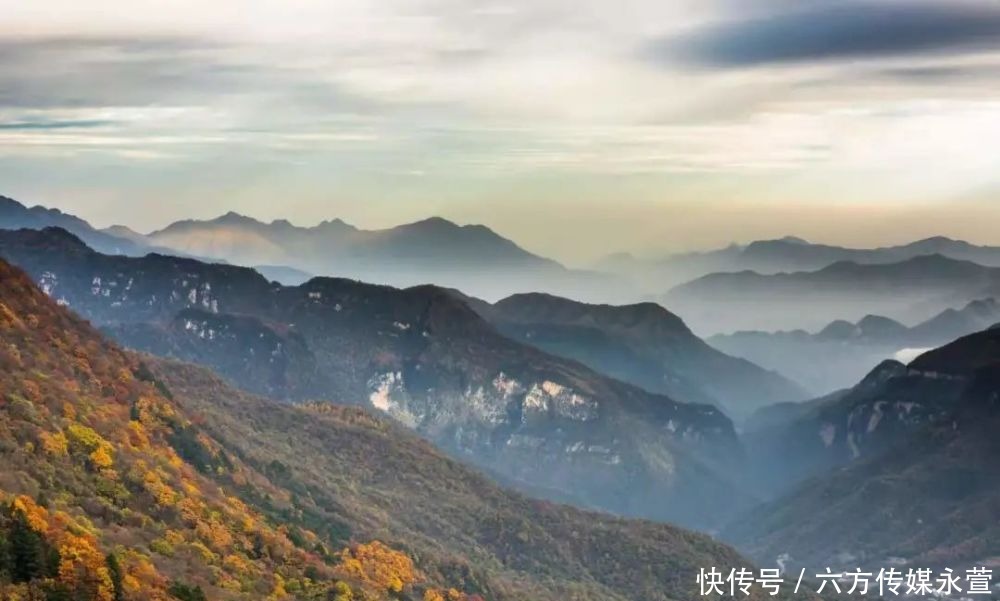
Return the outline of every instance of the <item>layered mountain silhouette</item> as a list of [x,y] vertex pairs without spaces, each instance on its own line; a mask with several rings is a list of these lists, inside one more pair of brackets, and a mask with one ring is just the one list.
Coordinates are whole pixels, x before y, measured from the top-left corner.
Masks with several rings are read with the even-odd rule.
[[0,195],[0,229],[43,229],[49,227],[62,228],[78,237],[92,248],[106,254],[116,255],[141,256],[152,252],[192,256],[182,252],[158,246],[146,237],[124,226],[114,226],[103,229],[98,229],[79,217],[62,211],[37,205],[29,208],[16,200]]
[[730,420],[713,406],[683,403],[604,376],[581,364],[507,338],[450,291],[429,286],[402,290],[341,279],[317,278],[295,288],[269,282],[251,269],[158,255],[135,258],[99,254],[62,229],[0,231],[0,255],[23,266],[51,297],[105,328],[116,339],[132,347],[209,365],[247,390],[293,401],[324,399],[373,407],[424,435],[454,454],[473,462],[526,489],[587,506],[708,527],[753,500],[735,488],[742,454]]
[[873,314],[908,323],[923,321],[950,307],[959,306],[974,300],[996,296],[1000,289],[1000,268],[990,267],[937,254],[916,257],[897,263],[882,264],[836,263],[817,271],[765,275],[750,271],[708,275],[672,289],[666,296],[668,304],[682,314],[695,330],[716,333],[745,330],[818,329],[837,318],[852,320]]
[[300,227],[282,219],[266,223],[232,212],[210,220],[183,220],[146,235],[121,225],[98,230],[79,217],[39,206],[29,208],[7,197],[0,197],[0,229],[61,227],[81,238],[88,245],[102,253],[140,256],[150,253],[184,256],[257,268],[267,277],[290,286],[306,282],[313,274],[348,278],[403,287],[428,284],[459,288],[470,294],[494,300],[517,292],[546,291],[579,298],[607,301],[635,300],[636,292],[624,279],[601,272],[569,269],[556,262],[531,253],[482,225],[458,225],[438,216],[382,230],[362,230],[335,218],[312,227]]
[[73,215],[40,206],[30,208],[10,198],[0,196],[0,229],[41,229],[47,227],[60,227],[76,235],[94,249],[109,254],[119,254],[138,255],[148,253],[148,245],[144,242],[124,236],[116,235],[117,230],[101,231],[94,228],[87,222]]
[[981,565],[999,552],[996,512],[1000,499],[1000,473],[994,464],[1000,453],[996,433],[1000,418],[1000,329],[995,328],[971,335],[922,355],[908,365],[886,361],[854,388],[802,406],[775,408],[762,420],[754,451],[762,473],[770,473],[775,491],[799,480],[803,483],[737,521],[725,534],[762,560],[784,559],[802,565],[876,566],[897,563],[926,566]]
[[4,598],[98,600],[111,599],[352,599],[557,600],[667,601],[696,595],[695,573],[705,565],[733,568],[748,564],[732,550],[702,535],[644,521],[630,521],[534,500],[504,490],[393,423],[359,409],[322,404],[286,405],[238,391],[204,368],[124,352],[42,292],[23,273],[0,260],[0,376],[5,384],[0,401],[0,535],[6,553],[0,557],[0,592]]
[[975,245],[970,243],[941,236],[924,239],[905,244],[868,249],[812,243],[796,236],[788,236],[780,239],[755,241],[748,244],[734,244],[722,249],[703,252],[684,253],[660,259],[638,259],[626,254],[611,255],[598,263],[596,267],[609,272],[629,275],[638,280],[657,282],[661,285],[675,285],[713,273],[728,273],[752,271],[762,274],[819,270],[839,262],[849,262],[861,264],[886,264],[903,262],[917,257],[936,254],[957,260],[977,263],[985,266],[1000,267],[1000,247]]
[[627,294],[620,281],[603,274],[568,269],[553,261],[531,253],[482,225],[459,225],[438,217],[381,230],[362,230],[337,219],[311,227],[300,227],[283,220],[266,223],[232,212],[207,221],[180,221],[150,234],[147,239],[152,243],[194,255],[217,258],[239,265],[286,265],[311,273],[349,278],[404,287],[428,283],[457,288],[480,297],[494,299],[519,291],[546,290],[587,298],[600,297],[621,297]]
[[869,315],[854,323],[843,320],[832,322],[814,334],[802,330],[773,332],[739,332],[729,335],[718,335],[707,339],[711,345],[729,354],[747,359],[766,368],[776,369],[818,394],[847,387],[862,378],[872,366],[885,359],[906,357],[927,349],[937,347],[1000,322],[1000,303],[991,298],[973,301],[960,309],[950,308],[911,328],[886,317]]
[[545,294],[517,294],[492,304],[471,302],[471,306],[508,336],[556,355],[572,358],[600,372],[650,391],[689,401],[713,404],[721,408],[734,419],[741,420],[760,407],[778,402],[797,401],[808,397],[808,393],[779,374],[762,369],[748,361],[735,358],[718,351],[694,335],[681,319],[654,302],[622,306],[587,304]]

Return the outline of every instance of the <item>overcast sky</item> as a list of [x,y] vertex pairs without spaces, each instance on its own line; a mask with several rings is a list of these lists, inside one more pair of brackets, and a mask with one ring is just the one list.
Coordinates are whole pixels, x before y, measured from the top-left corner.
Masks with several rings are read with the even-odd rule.
[[993,0],[527,0],[521,1],[423,0],[128,0],[0,0],[0,194],[75,212],[101,226],[121,222],[144,232],[185,217],[211,217],[233,209],[266,220],[283,217],[304,225],[339,216],[362,227],[382,227],[434,215],[489,225],[530,249],[574,264],[618,249],[650,254],[788,234],[846,244],[890,243],[938,233],[1000,244],[1000,26],[1000,3]]

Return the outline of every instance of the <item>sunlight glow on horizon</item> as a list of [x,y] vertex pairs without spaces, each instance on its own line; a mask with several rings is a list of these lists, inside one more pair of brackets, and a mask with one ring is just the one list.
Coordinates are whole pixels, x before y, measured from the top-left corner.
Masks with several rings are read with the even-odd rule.
[[[998,243],[987,224],[1000,218],[995,142],[1000,139],[1000,99],[994,83],[1000,71],[1000,7],[985,1],[818,0],[804,5],[775,0],[755,3],[628,0],[624,4],[431,0],[257,2],[253,11],[234,0],[212,3],[100,0],[85,6],[63,0],[24,4],[0,0],[6,18],[0,26],[0,195],[73,212],[102,226],[120,223],[145,232],[182,218],[209,218],[233,210],[265,220],[284,218],[304,225],[338,217],[364,228],[386,227],[438,214],[461,223],[485,223],[534,252],[579,264],[619,250],[651,255],[792,234],[820,242],[854,245],[890,244],[937,234]],[[866,19],[886,20],[878,40],[846,34]],[[810,30],[822,45],[787,32]]]

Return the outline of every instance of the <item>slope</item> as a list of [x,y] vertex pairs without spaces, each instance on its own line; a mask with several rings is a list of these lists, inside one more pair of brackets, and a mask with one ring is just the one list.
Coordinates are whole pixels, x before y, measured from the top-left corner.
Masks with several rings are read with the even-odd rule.
[[311,521],[349,525],[351,535],[397,542],[418,557],[439,557],[433,570],[491,598],[519,594],[528,598],[621,599],[682,599],[692,594],[693,576],[704,562],[718,561],[730,566],[739,561],[734,553],[705,537],[665,525],[616,518],[531,499],[500,489],[492,482],[437,451],[396,424],[358,409],[324,404],[282,405],[236,390],[205,369],[167,360],[150,360],[154,371],[191,409],[204,417],[212,433],[250,464],[259,466],[295,493],[298,507]]
[[549,295],[534,293],[508,297],[480,311],[506,335],[554,354],[575,359],[592,368],[650,391],[689,401],[715,404],[739,422],[758,408],[772,403],[797,401],[809,396],[806,392],[777,373],[764,370],[748,361],[731,357],[714,349],[692,333],[680,318],[655,303],[620,306],[586,304]]
[[383,600],[393,591],[410,593],[431,583],[415,571],[410,558],[377,542],[347,546],[341,551],[328,545],[334,541],[300,526],[294,519],[278,521],[245,499],[250,496],[267,499],[268,512],[295,516],[294,497],[248,466],[205,432],[201,418],[186,411],[142,363],[105,341],[89,325],[60,308],[36,288],[25,275],[0,260],[0,381],[4,382],[0,404],[0,598],[86,601],[186,599],[284,599],[353,598],[349,591]]
[[[0,517],[2,553],[0,563],[0,593],[6,599],[30,598],[79,600],[142,599],[333,599],[337,601],[399,599],[469,601],[480,598],[434,588],[455,583],[497,600],[664,600],[692,597],[699,566],[737,567],[745,564],[736,553],[704,536],[663,525],[619,519],[528,499],[501,489],[392,423],[358,409],[321,404],[288,406],[234,390],[205,368],[123,353],[39,291],[26,276],[0,260],[0,329],[4,333],[0,368],[5,384],[0,422],[0,489],[6,508]],[[38,554],[39,562],[21,561],[27,551]]]
[[377,408],[458,456],[491,470],[529,490],[544,490],[554,498],[626,514],[672,520],[691,525],[708,526],[753,500],[737,492],[731,480],[741,466],[741,452],[730,421],[713,407],[680,403],[598,374],[576,362],[556,357],[506,338],[446,290],[428,286],[404,290],[320,277],[298,287],[282,287],[247,269],[155,255],[137,259],[97,254],[63,231],[25,231],[0,233],[0,253],[24,266],[51,296],[107,329],[117,339],[133,347],[208,364],[248,390],[294,401],[329,399]]
[[[1000,456],[1000,439],[995,435],[1000,422],[1000,330],[994,329],[968,336],[918,358],[902,373],[873,384],[866,401],[845,399],[832,404],[845,409],[852,405],[860,423],[877,424],[866,428],[870,438],[888,424],[891,435],[878,442],[882,449],[870,447],[843,468],[825,473],[743,517],[725,535],[762,560],[788,554],[796,564],[839,564],[876,566],[891,561],[906,561],[909,565],[951,567],[992,561],[1000,551],[996,516],[1000,510],[1000,474],[995,465]],[[912,387],[906,397],[897,395],[902,386]]]

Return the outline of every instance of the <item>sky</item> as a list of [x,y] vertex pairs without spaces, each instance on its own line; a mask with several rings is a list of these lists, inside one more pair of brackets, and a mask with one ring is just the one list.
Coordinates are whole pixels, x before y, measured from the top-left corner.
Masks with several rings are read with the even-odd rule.
[[578,265],[617,250],[649,255],[792,234],[819,241],[859,246],[894,243],[938,234],[1000,244],[1000,27],[998,0],[409,0],[89,0],[0,1],[0,194],[73,212],[100,226],[122,223],[146,232],[181,218],[209,218],[233,210],[265,220],[285,218],[304,226],[337,216],[362,227],[385,227],[438,214],[462,223],[483,223],[536,252]]

